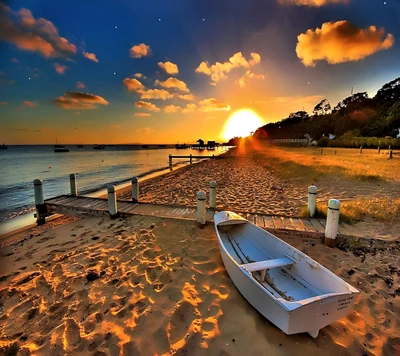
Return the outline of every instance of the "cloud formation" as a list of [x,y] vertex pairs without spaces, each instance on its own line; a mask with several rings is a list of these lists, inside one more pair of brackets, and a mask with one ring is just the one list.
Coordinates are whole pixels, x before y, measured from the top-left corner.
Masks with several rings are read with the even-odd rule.
[[137,78],[142,78],[143,76],[143,74],[141,73],[136,73],[133,75]]
[[187,104],[185,108],[182,109],[182,113],[187,113],[196,111],[197,107],[196,104],[190,103],[191,104]]
[[149,89],[141,92],[141,99],[158,99],[165,100],[170,99],[174,97],[174,95],[164,89]]
[[4,106],[8,105],[8,102],[2,101],[0,102],[0,106]]
[[243,56],[241,52],[238,52],[231,57],[230,57],[228,61],[223,63],[217,62],[215,64],[209,65],[209,63],[205,61],[201,62],[197,68],[195,73],[202,73],[209,76],[212,80],[211,84],[215,85],[218,81],[227,79],[227,74],[235,68],[248,68],[257,64],[261,62],[261,56],[257,53],[250,53],[251,59],[247,60]]
[[23,104],[25,107],[29,107],[32,108],[37,106],[39,104],[35,103],[34,103],[30,101],[24,101]]
[[280,97],[276,97],[272,98],[272,101],[276,103],[289,103],[301,105],[306,104],[315,104],[322,100],[325,97],[322,95],[313,95],[309,96],[294,96]]
[[349,0],[278,0],[279,3],[285,5],[294,5],[305,6],[318,7],[330,4],[344,3],[348,3],[351,1]]
[[144,91],[144,85],[138,80],[134,78],[125,78],[123,81],[124,86],[129,90],[127,91],[132,91],[140,93],[143,89]]
[[142,109],[146,109],[150,111],[158,112],[161,110],[156,105],[150,102],[140,101],[139,101],[135,103],[135,105],[136,107]]
[[110,103],[100,96],[92,94],[79,92],[67,92],[63,95],[54,100],[51,101],[58,106],[64,109],[93,109],[97,108],[97,105],[107,105]]
[[0,38],[13,44],[18,48],[24,50],[38,53],[46,58],[63,57],[70,57],[76,54],[77,50],[75,45],[71,43],[65,38],[60,36],[57,29],[53,23],[43,18],[35,19],[30,10],[23,8],[16,12],[0,1]]
[[315,61],[326,60],[329,64],[334,64],[360,60],[379,51],[388,49],[394,45],[394,37],[390,33],[385,37],[385,32],[383,28],[377,29],[374,25],[366,29],[359,28],[355,25],[347,21],[339,21],[337,22],[328,22],[323,24],[322,27],[315,30],[310,29],[305,33],[299,35],[296,50],[297,55],[305,66],[315,67]]
[[140,112],[136,112],[134,115],[134,116],[139,117],[147,117],[152,115],[150,113]]
[[248,81],[251,79],[257,79],[261,80],[265,79],[265,76],[262,74],[256,74],[248,70],[245,74],[236,81],[234,82],[237,84],[242,88],[246,86]]
[[63,74],[65,73],[66,69],[70,68],[65,65],[59,64],[58,63],[54,63],[53,65],[57,73],[62,75]]
[[195,100],[195,96],[194,95],[190,93],[191,94],[179,94],[176,96],[180,99],[188,101],[192,101]]
[[147,56],[149,56],[151,53],[151,47],[143,43],[136,45],[134,45],[130,50],[130,57],[137,58],[141,58]]
[[85,88],[85,84],[79,81],[76,83],[76,87],[80,89],[81,89]]
[[230,111],[230,105],[225,103],[222,103],[218,101],[214,98],[208,98],[210,99],[206,99],[199,102],[200,108],[199,106],[199,111],[205,112],[220,111]]
[[97,63],[99,62],[95,54],[93,53],[86,52],[82,52],[83,56],[88,59]]
[[171,75],[174,75],[179,73],[179,70],[177,65],[169,61],[165,62],[160,62],[159,61],[158,66],[162,69],[167,73]]
[[158,80],[155,81],[155,85],[170,89],[176,89],[187,93],[189,92],[189,88],[188,90],[186,83],[176,78],[170,77],[168,79],[162,82]]
[[179,112],[181,109],[181,107],[174,105],[166,105],[168,106],[164,106],[163,109],[165,113],[172,113]]

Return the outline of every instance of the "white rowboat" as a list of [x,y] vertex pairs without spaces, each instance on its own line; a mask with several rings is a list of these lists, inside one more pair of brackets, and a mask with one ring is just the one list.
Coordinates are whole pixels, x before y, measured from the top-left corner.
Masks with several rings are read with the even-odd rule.
[[214,215],[214,223],[219,242],[221,255],[226,269],[230,277],[238,289],[251,305],[270,321],[287,334],[293,334],[306,332],[316,339],[320,329],[345,316],[352,308],[356,300],[359,291],[347,283],[330,271],[303,253],[272,234],[258,227],[235,213],[223,211]]

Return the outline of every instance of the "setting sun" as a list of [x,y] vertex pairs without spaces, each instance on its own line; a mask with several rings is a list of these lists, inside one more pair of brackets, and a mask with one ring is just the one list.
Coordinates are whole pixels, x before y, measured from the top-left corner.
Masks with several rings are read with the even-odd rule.
[[227,121],[224,127],[222,135],[224,139],[228,140],[234,137],[245,137],[251,135],[249,134],[264,124],[263,120],[254,112],[248,109],[242,109],[232,114]]

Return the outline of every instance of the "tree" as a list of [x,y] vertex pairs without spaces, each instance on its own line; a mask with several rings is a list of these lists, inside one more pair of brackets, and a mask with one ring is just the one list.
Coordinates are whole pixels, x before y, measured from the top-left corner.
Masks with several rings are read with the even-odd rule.
[[380,101],[400,100],[400,77],[388,83],[387,83],[379,90],[374,98]]
[[309,117],[308,113],[305,111],[298,111],[294,113],[291,113],[289,116],[290,119],[294,119],[295,121],[299,121],[303,122],[307,120]]
[[348,107],[350,103],[360,103],[367,99],[368,99],[368,93],[366,92],[359,92],[348,97],[341,101],[335,106],[333,111],[336,112],[337,112]]
[[331,110],[331,106],[328,100],[326,99],[324,99],[315,106],[313,112],[315,116],[324,115],[328,114]]

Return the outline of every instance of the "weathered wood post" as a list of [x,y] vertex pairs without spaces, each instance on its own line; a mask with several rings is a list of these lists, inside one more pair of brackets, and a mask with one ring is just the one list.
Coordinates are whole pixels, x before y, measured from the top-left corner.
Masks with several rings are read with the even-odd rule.
[[71,173],[69,177],[70,177],[70,192],[72,196],[77,196],[78,194],[77,184],[76,179],[76,175],[75,173]]
[[360,146],[360,154],[362,154],[363,146]]
[[339,223],[340,207],[340,201],[336,199],[331,199],[328,203],[327,219],[326,224],[324,244],[330,247],[335,247],[335,240],[337,236]]
[[213,153],[212,158],[215,159],[215,155]]
[[389,145],[388,149],[390,152],[391,148],[391,145]]
[[136,203],[138,202],[139,192],[139,186],[138,179],[137,177],[133,177],[131,181],[132,187],[131,186],[132,192],[132,200],[135,204]]
[[206,213],[206,193],[202,191],[199,191],[197,194],[197,212],[196,219],[200,226],[201,225],[205,225],[206,221],[205,217]]
[[308,213],[310,217],[313,217],[315,215],[316,207],[317,191],[317,187],[313,185],[308,188]]
[[380,154],[380,147],[378,147],[378,149],[377,153]]
[[214,181],[210,181],[210,186],[209,184],[210,189],[209,196],[209,205],[210,209],[215,209],[216,207],[216,182]]
[[190,164],[192,164],[192,154],[190,154]]
[[335,148],[334,153],[335,156],[337,152],[337,151]]
[[172,154],[170,154],[169,157],[169,168],[172,172]]
[[35,199],[36,221],[37,225],[41,225],[45,223],[46,209],[44,202],[44,197],[42,184],[42,180],[40,179],[35,179],[34,182],[34,195]]
[[323,155],[323,148],[320,149],[320,154]]
[[389,159],[392,159],[392,153],[393,155],[391,148],[389,151]]
[[119,214],[118,215],[117,202],[116,197],[115,186],[110,184],[107,189],[108,193],[108,207],[110,215],[112,219],[116,218]]

